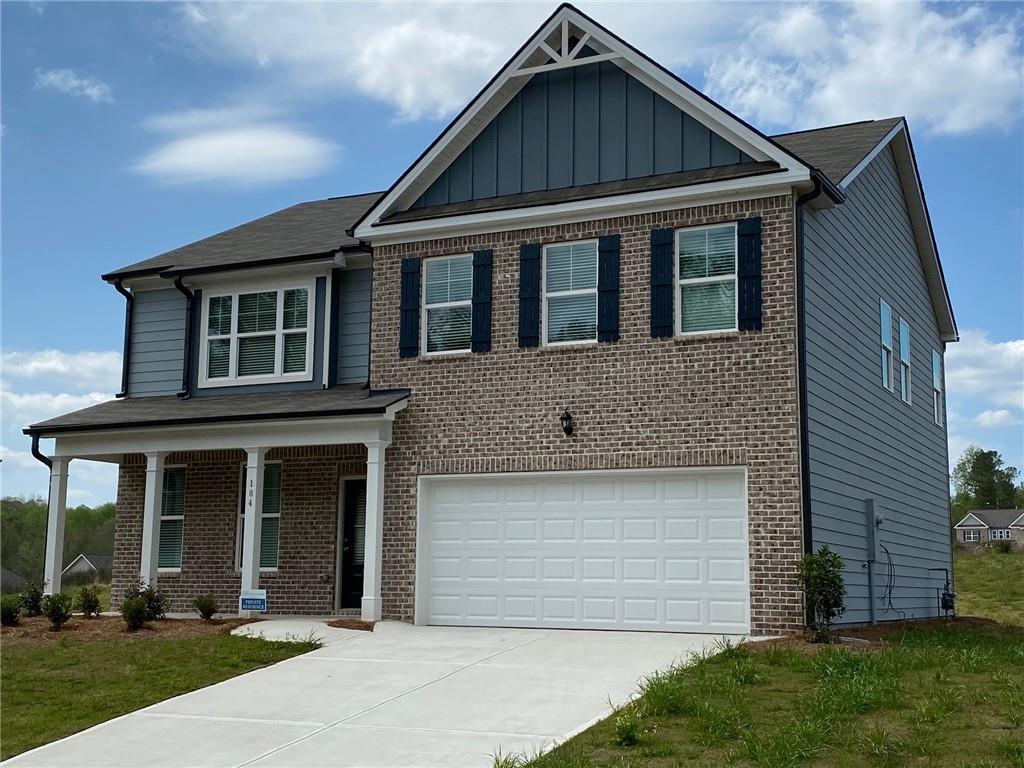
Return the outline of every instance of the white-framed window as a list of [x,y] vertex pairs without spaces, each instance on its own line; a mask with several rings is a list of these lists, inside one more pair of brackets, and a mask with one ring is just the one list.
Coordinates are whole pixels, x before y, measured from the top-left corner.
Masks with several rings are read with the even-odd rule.
[[932,349],[932,378],[933,400],[933,411],[934,421],[936,425],[942,425],[944,420],[943,405],[943,392],[942,359],[938,351]]
[[311,380],[313,357],[312,307],[313,284],[304,284],[229,293],[212,291],[203,299],[202,318],[202,339],[199,382],[201,386],[217,386],[262,383],[283,380]]
[[980,542],[980,530],[963,530],[963,542]]
[[899,374],[900,396],[904,403],[911,404],[911,360],[910,337],[910,327],[906,320],[900,317],[899,324],[900,362]]
[[990,529],[990,540],[1012,540],[1012,534],[1009,529]]
[[734,223],[681,229],[676,231],[676,258],[675,262],[676,292],[676,332],[680,335],[688,335],[737,330],[738,299],[737,282],[737,228]]
[[[263,502],[261,520],[261,540],[259,544],[259,567],[261,571],[275,571],[278,567],[278,563],[281,505],[281,482],[282,466],[280,462],[266,462],[264,472]],[[246,485],[247,468],[243,463],[241,471],[238,514],[236,529],[235,566],[239,571],[242,566],[242,548],[244,532],[244,489]]]
[[544,340],[546,345],[578,344],[597,341],[597,300],[598,240],[546,245],[543,250],[543,310]]
[[883,386],[889,390],[893,390],[894,384],[893,380],[894,368],[893,340],[892,331],[892,312],[890,307],[884,300],[880,300],[880,330],[881,352],[881,378]]
[[471,254],[428,258],[423,261],[424,271],[421,325],[421,349],[427,355],[471,351],[472,322],[473,258]]
[[186,470],[185,466],[172,466],[164,468],[162,489],[161,512],[159,530],[157,566],[159,571],[180,571],[182,565],[183,533],[185,505]]

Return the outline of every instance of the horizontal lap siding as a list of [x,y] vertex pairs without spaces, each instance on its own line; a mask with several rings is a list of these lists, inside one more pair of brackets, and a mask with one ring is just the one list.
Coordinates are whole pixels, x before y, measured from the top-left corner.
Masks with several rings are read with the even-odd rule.
[[337,380],[338,384],[366,383],[369,357],[371,285],[371,269],[366,269],[341,271],[340,276],[338,301]]
[[[891,607],[881,599],[890,573],[889,558],[881,547],[875,568],[876,614],[880,620],[936,614],[935,588],[942,586],[943,576],[927,569],[951,567],[948,528],[948,471],[945,428],[933,424],[931,388],[931,350],[943,351],[892,154],[887,150],[881,153],[847,189],[848,201],[832,209],[807,212],[805,236],[807,391],[813,547],[828,545],[846,559],[847,607],[844,622],[869,621],[865,500],[874,499],[876,512],[886,519],[878,531],[878,542],[891,553],[894,582]],[[911,325],[912,406],[881,386],[879,299],[884,299],[893,308],[895,369],[898,377],[898,318],[905,318]]]
[[183,295],[174,288],[149,291],[142,291],[134,294],[133,324],[129,365],[128,394],[132,396],[147,396],[175,394],[181,387],[185,332],[185,300]]

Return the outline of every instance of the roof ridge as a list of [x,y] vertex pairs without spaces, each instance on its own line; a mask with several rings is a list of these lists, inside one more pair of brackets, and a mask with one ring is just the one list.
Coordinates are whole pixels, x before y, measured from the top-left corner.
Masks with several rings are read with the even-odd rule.
[[879,123],[896,120],[905,120],[905,116],[891,116],[893,117],[860,120],[808,129],[772,134],[772,138],[776,138],[800,134],[804,134],[833,129],[842,128],[873,123]]

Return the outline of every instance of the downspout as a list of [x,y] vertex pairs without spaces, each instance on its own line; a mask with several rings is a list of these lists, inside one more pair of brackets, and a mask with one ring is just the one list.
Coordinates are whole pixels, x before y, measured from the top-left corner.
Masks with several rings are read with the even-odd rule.
[[182,283],[183,277],[179,275],[174,278],[174,287],[186,297],[186,315],[182,378],[181,389],[176,395],[180,398],[190,398],[191,369],[192,365],[193,307],[195,294]]
[[134,303],[134,294],[123,287],[122,279],[118,278],[114,282],[114,287],[126,299],[124,341],[122,359],[122,376],[120,392],[116,393],[115,398],[123,398],[127,395],[131,349]]
[[812,174],[813,188],[795,201],[796,226],[795,244],[797,291],[797,326],[798,382],[801,482],[803,537],[805,554],[813,551],[811,515],[809,442],[806,373],[806,329],[804,255],[804,205],[822,194],[822,184],[818,174]]
[[31,435],[31,455],[50,469],[52,469],[52,460],[40,451],[39,446],[40,435],[37,432]]

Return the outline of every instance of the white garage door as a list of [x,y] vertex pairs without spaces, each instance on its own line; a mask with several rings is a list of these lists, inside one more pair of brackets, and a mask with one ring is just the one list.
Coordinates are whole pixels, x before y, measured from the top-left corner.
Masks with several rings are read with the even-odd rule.
[[464,478],[424,478],[421,483],[416,618],[419,623],[455,625],[620,629],[737,633],[749,631],[749,596],[745,483],[742,469],[700,471],[509,474]]

